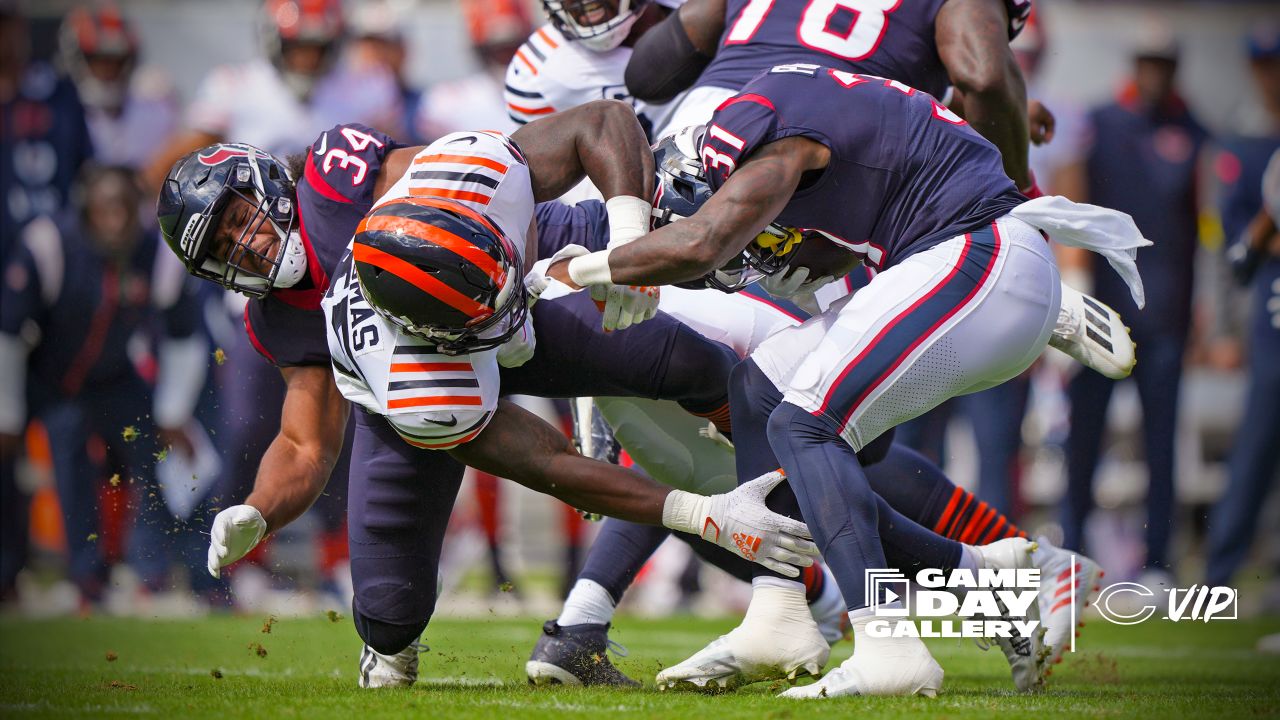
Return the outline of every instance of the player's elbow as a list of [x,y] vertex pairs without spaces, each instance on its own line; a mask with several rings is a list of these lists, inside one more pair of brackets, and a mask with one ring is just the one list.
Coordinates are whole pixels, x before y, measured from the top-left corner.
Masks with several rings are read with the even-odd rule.
[[1025,93],[1020,73],[1011,56],[1000,61],[974,62],[964,67],[952,70],[952,81],[956,88],[963,93],[966,99],[982,102],[1001,101]]

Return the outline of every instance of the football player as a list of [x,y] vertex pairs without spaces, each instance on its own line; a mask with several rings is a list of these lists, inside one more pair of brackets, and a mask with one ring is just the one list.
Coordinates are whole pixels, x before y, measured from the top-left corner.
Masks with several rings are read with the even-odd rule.
[[[659,134],[707,122],[713,110],[763,69],[792,62],[815,63],[845,71],[883,76],[947,100],[955,111],[1001,150],[1004,169],[1029,198],[1041,195],[1027,166],[1029,124],[1024,82],[1007,42],[1022,30],[1031,9],[1031,0],[935,0],[904,5],[894,0],[864,0],[777,4],[764,0],[691,0],[637,43],[627,70],[626,85],[636,98],[659,103],[690,87]],[[1064,285],[1061,318],[1050,341],[1056,348],[1112,379],[1127,377],[1135,362],[1134,345],[1116,311]],[[1044,120],[1034,120],[1030,129],[1038,139],[1045,135]],[[774,292],[789,287],[780,276],[767,284]]]
[[[215,518],[209,549],[209,571],[214,575],[302,513],[323,490],[340,444],[348,410],[331,370],[321,299],[354,231],[375,200],[402,179],[426,202],[479,202],[505,188],[504,209],[532,207],[535,198],[556,196],[588,171],[607,195],[637,199],[650,183],[652,160],[634,115],[622,104],[601,101],[524,128],[510,139],[479,133],[450,136],[448,149],[404,148],[368,127],[344,124],[320,136],[292,173],[279,161],[247,145],[219,144],[180,159],[163,186],[158,215],[166,240],[191,273],[249,296],[245,327],[256,349],[281,368],[287,387],[279,433],[261,462],[253,491],[243,504],[225,509]],[[462,410],[411,427],[404,438],[383,418],[357,412],[356,470],[349,509],[356,625],[367,645],[361,664],[361,686],[408,684],[416,677],[416,641],[434,609],[438,551],[464,462],[550,491],[579,506],[649,522],[660,521],[665,497],[673,497],[667,525],[702,532],[704,516],[689,525],[690,512],[705,504],[690,495],[677,495],[637,475],[576,457],[559,433],[504,400],[470,421]],[[503,389],[555,396],[571,394],[573,387],[672,398],[705,415],[721,415],[727,388],[704,382],[708,371],[726,378],[733,355],[664,317],[628,333],[603,334],[595,307],[583,298],[539,305],[527,321],[506,323],[524,306],[518,266],[507,272],[500,332],[520,335],[505,357],[512,366],[531,355],[540,317],[556,330],[544,355],[554,360],[513,372]],[[739,495],[711,500],[721,543],[737,548],[732,536],[762,538],[749,552],[760,561],[807,563],[801,525],[786,525],[786,536],[768,528],[770,514]],[[387,369],[429,375],[390,379],[382,390],[410,394],[387,401],[391,415],[435,405],[441,387],[471,410],[480,385],[474,376],[433,377],[432,363],[405,362]],[[629,217],[607,205],[611,233],[641,235],[647,216]],[[345,351],[358,356],[374,338],[360,327]],[[553,205],[539,213],[559,214],[560,233],[582,228]],[[758,510],[756,525],[732,530],[742,511]],[[618,314],[653,312],[645,297]],[[468,440],[450,453],[416,449],[409,443],[447,447]],[[639,148],[639,162],[622,162],[624,148]],[[514,232],[534,240],[528,216]],[[527,250],[510,246],[507,258],[513,263]],[[620,368],[620,355],[634,361]]]
[[[1142,306],[1142,287],[1132,258],[1146,242],[1126,215],[1054,197],[1028,202],[1005,175],[998,150],[932,97],[892,80],[803,63],[775,67],[759,76],[717,110],[699,143],[703,168],[715,193],[692,217],[623,246],[533,267],[531,288],[579,288],[598,283],[669,283],[696,280],[755,246],[759,229],[771,223],[816,230],[878,271],[868,287],[799,326],[776,333],[735,370],[731,398],[737,435],[739,479],[782,465],[797,499],[793,510],[807,518],[847,602],[857,647],[852,658],[817,684],[787,692],[788,697],[936,692],[942,673],[918,639],[869,637],[863,570],[887,566],[876,536],[877,501],[856,454],[896,424],[927,411],[949,397],[993,386],[1021,372],[1039,355],[1053,330],[1060,303],[1058,269],[1040,232],[1049,231],[1062,244],[1095,249],[1109,258]],[[745,623],[704,651],[722,665],[734,658],[744,666],[785,648],[778,630],[813,621],[792,610],[804,587],[776,577],[756,585]],[[776,244],[756,262],[770,273],[785,272],[787,249]]]
[[[525,121],[618,91],[632,46],[653,24],[657,8],[640,4],[593,4],[579,2],[543,3],[553,22],[533,34],[507,70],[507,100],[512,119]],[[567,597],[559,619],[547,625],[526,667],[532,682],[618,681],[614,668],[581,661],[580,656],[597,656],[596,643],[578,643],[576,635],[598,636],[641,563],[655,551],[666,535],[659,529],[609,519],[593,546],[582,573]],[[688,415],[667,403],[635,398],[599,398],[595,403],[616,429],[617,438],[633,459],[663,482],[680,488],[683,477],[731,476],[732,453],[723,445],[707,441]],[[893,463],[868,473],[873,486],[899,512],[947,537],[985,543],[1021,532],[1003,516],[952,484],[935,466],[896,447]],[[659,308],[708,337],[730,346],[744,359],[773,331],[801,322],[810,312],[762,291],[758,285],[748,285],[744,293],[708,294],[681,287],[664,287]],[[694,148],[682,148],[687,137],[677,142],[664,139],[660,147],[654,218],[660,225],[693,213],[709,195]],[[1080,557],[1082,581],[1076,604],[1062,603],[1058,583],[1044,585],[1041,608],[1053,652],[1065,646],[1099,569],[1090,559]],[[806,576],[810,605],[828,642],[840,639],[843,613],[831,612],[844,604],[835,586],[814,573]],[[851,291],[851,284],[808,279],[802,269],[775,285],[815,312]],[[1059,577],[1072,557],[1041,538],[1035,560],[1046,576]],[[633,100],[643,126],[647,117],[660,121],[675,102],[655,108]],[[955,496],[961,517],[941,518],[945,503],[931,505],[930,498]],[[720,286],[747,284],[741,274],[712,280]],[[975,535],[968,516],[986,525]],[[894,482],[901,477],[915,478],[910,484]],[[810,242],[803,254],[822,247]],[[815,298],[804,290],[817,287]],[[984,532],[999,527],[1001,534]]]

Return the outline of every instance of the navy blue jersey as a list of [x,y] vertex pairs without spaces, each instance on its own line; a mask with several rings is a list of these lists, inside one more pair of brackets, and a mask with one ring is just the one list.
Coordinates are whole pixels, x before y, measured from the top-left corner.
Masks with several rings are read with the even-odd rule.
[[1096,109],[1088,114],[1094,142],[1086,158],[1089,202],[1128,213],[1145,236],[1155,243],[1142,251],[1143,277],[1147,287],[1147,305],[1140,313],[1130,301],[1127,286],[1116,273],[1096,273],[1094,296],[1118,309],[1134,326],[1161,327],[1184,333],[1190,322],[1195,255],[1198,242],[1198,170],[1200,154],[1208,135],[1180,101],[1157,110],[1141,109],[1129,92],[1119,100]]
[[821,231],[836,243],[862,256],[868,265],[881,270],[911,254],[989,223],[1025,200],[1004,172],[999,150],[933,98],[895,81],[810,65],[788,65],[773,68],[749,82],[742,92],[718,107],[704,137],[701,155],[711,189],[719,189],[735,168],[761,146],[786,137],[802,136],[826,145],[831,151],[830,163],[817,180],[797,190],[776,220],[781,225]]
[[22,226],[37,216],[56,214],[64,207],[72,183],[84,161],[92,155],[92,146],[83,108],[73,85],[45,63],[33,63],[23,73],[16,96],[0,105],[0,257],[7,255]]
[[535,217],[537,228],[538,258],[550,257],[567,245],[576,244],[585,247],[591,251],[603,250],[607,247],[609,236],[607,212],[604,202],[599,200],[586,200],[574,205],[569,205],[556,201],[541,203],[535,207]]
[[85,238],[73,214],[65,213],[56,220],[41,217],[28,224],[5,264],[0,292],[0,333],[17,336],[35,330],[39,338],[30,355],[28,388],[46,399],[77,397],[85,388],[135,377],[137,371],[129,353],[130,340],[141,331],[154,340],[160,337],[187,338],[200,329],[200,313],[193,282],[173,255],[166,250],[156,233],[142,233],[134,250],[125,258],[104,256]]
[[266,298],[249,301],[245,311],[245,325],[254,347],[270,361],[281,367],[329,364],[329,354],[320,302],[329,285],[330,274],[336,269],[359,222],[368,213],[376,199],[373,195],[375,183],[386,155],[400,145],[386,135],[363,125],[353,123],[339,125],[321,134],[307,151],[303,177],[296,178],[298,227],[307,252],[309,274],[294,288],[273,290]]
[[[803,3],[798,0],[727,0],[725,27],[715,57],[699,78],[697,85],[739,89],[758,73],[772,66],[789,63],[814,63],[843,70],[890,77],[941,98],[951,82],[936,49],[934,21],[945,0],[812,0]],[[1010,40],[1021,30],[1031,9],[1031,0],[1005,0],[1010,19],[1009,32]]]

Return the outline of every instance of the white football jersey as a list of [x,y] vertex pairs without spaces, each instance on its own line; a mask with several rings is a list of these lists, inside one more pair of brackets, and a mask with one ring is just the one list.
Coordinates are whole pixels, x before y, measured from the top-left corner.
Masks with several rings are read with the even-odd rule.
[[201,84],[187,111],[187,127],[231,141],[247,143],[280,157],[299,152],[321,133],[337,124],[355,122],[377,127],[390,126],[399,115],[400,98],[393,78],[383,70],[372,68],[356,70],[340,65],[318,81],[307,102],[303,103],[288,87],[275,67],[265,59],[256,59],[240,65],[226,65],[215,68]]
[[[337,385],[346,398],[373,413],[385,416],[405,441],[418,448],[447,449],[469,441],[484,429],[496,408],[500,390],[497,349],[460,356],[440,355],[424,340],[404,332],[374,312],[361,293],[348,248],[348,257],[341,264],[321,305],[327,317],[328,341]],[[405,197],[447,198],[486,215],[512,242],[521,257],[535,208],[529,171],[517,148],[500,133],[480,131],[448,134],[420,151],[408,170],[374,206]],[[494,328],[495,335],[506,328]]]
[[578,43],[567,40],[554,26],[547,24],[536,31],[519,49],[507,67],[505,96],[508,114],[516,123],[523,124],[555,112],[569,109],[594,100],[611,99],[627,102],[633,106],[647,132],[663,123],[674,103],[652,105],[632,98],[625,85],[624,72],[633,50],[629,47],[620,47],[604,52],[595,52]]

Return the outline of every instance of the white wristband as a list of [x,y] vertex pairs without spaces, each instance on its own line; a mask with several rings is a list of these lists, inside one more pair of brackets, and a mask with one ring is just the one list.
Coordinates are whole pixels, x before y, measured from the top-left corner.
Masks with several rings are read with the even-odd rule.
[[608,247],[614,247],[628,243],[642,236],[648,231],[652,207],[648,201],[632,196],[617,196],[607,200],[605,204],[610,228],[610,236]]
[[568,273],[573,282],[582,287],[597,285],[613,284],[608,260],[611,250],[607,249],[576,257],[570,260],[568,266]]

